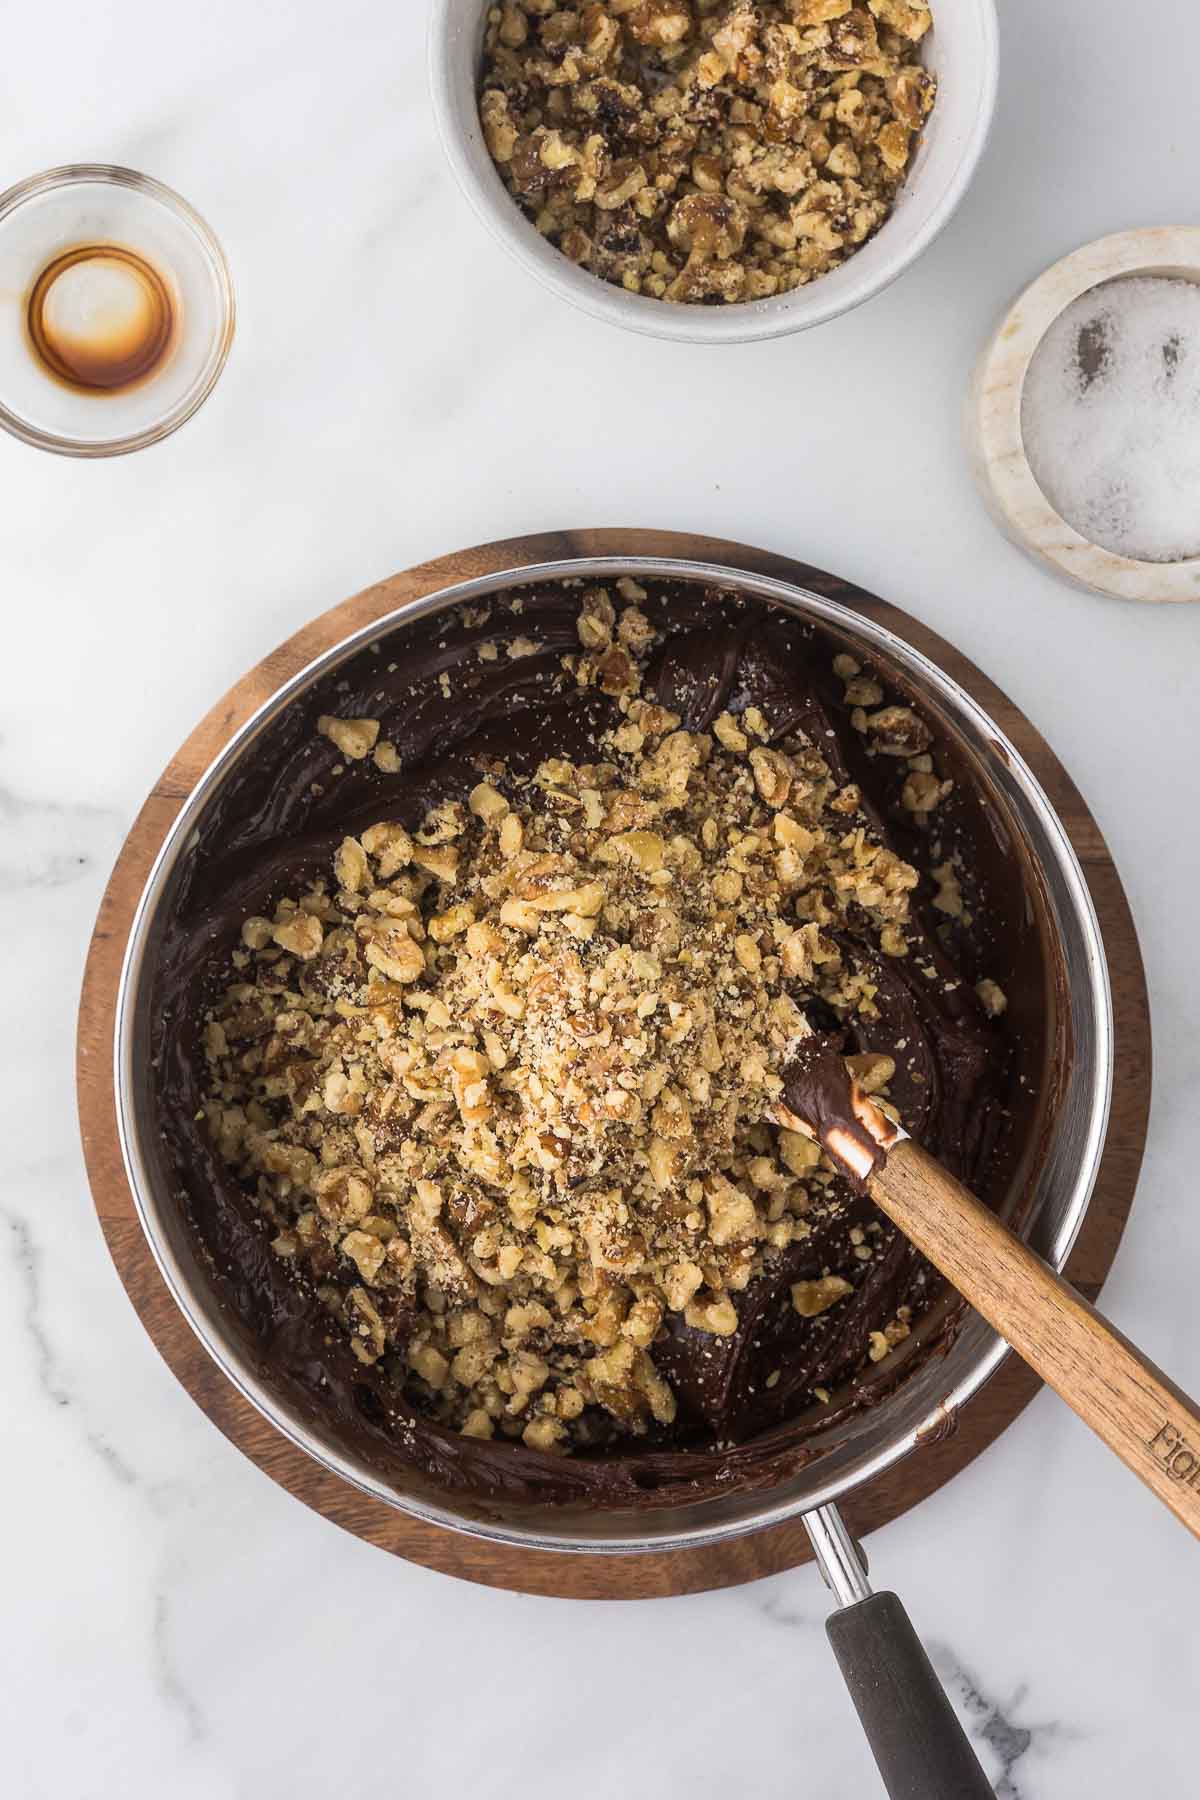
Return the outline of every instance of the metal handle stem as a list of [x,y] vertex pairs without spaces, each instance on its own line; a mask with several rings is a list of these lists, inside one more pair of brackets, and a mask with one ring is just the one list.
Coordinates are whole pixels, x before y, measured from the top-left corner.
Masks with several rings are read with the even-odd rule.
[[872,1591],[865,1562],[838,1509],[833,1505],[824,1505],[802,1516],[822,1577],[841,1608],[871,1597]]
[[803,1516],[822,1575],[839,1605],[827,1621],[826,1631],[874,1755],[889,1800],[993,1800],[993,1790],[899,1599],[892,1593],[875,1594],[871,1589],[863,1556],[835,1506],[827,1505]]

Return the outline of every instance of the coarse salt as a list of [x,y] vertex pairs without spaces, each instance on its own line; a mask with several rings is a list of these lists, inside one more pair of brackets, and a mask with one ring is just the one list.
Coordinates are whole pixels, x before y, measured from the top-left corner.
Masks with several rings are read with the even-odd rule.
[[1021,421],[1025,452],[1036,481],[1058,513],[1090,542],[1134,561],[1169,562],[1200,555],[1200,285],[1172,277],[1121,278],[1091,290],[1067,307],[1047,332],[1030,363],[1023,390]]

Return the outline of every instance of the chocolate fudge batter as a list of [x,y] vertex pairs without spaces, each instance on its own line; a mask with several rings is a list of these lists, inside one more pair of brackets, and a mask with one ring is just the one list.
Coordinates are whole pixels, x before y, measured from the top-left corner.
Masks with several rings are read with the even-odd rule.
[[[263,1378],[323,1430],[404,1486],[459,1493],[475,1501],[617,1509],[676,1504],[775,1482],[805,1463],[813,1434],[877,1398],[948,1336],[958,1315],[934,1272],[849,1182],[808,1238],[775,1255],[737,1298],[737,1333],[715,1338],[668,1314],[651,1354],[680,1401],[676,1423],[631,1440],[610,1420],[597,1428],[595,1450],[567,1456],[459,1436],[426,1417],[385,1366],[363,1367],[337,1339],[310,1288],[272,1252],[254,1201],[219,1157],[202,1121],[204,1013],[228,981],[241,923],[325,871],[342,838],[386,817],[414,829],[431,806],[465,795],[492,759],[529,773],[548,755],[586,760],[598,732],[620,721],[615,700],[563,678],[562,656],[577,649],[578,587],[517,590],[479,615],[463,608],[394,632],[328,676],[267,727],[207,812],[174,898],[161,946],[155,993],[155,1076],[162,1129],[180,1200],[223,1301]],[[934,767],[956,785],[927,831],[898,802],[905,761],[868,753],[830,663],[844,645],[766,604],[685,583],[658,583],[640,604],[659,634],[642,689],[698,732],[724,712],[758,707],[774,741],[801,733],[817,746],[839,779],[861,785],[865,809],[884,841],[919,869],[913,955],[885,958],[867,938],[840,944],[877,986],[875,1018],[845,1024],[812,1008],[808,1023],[840,1054],[883,1052],[897,1064],[889,1095],[910,1133],[987,1200],[1002,1203],[1036,1133],[1036,1093],[1053,1056],[1044,1019],[1045,962],[1022,869],[953,745],[933,744]],[[374,719],[399,754],[400,768],[387,773],[370,758],[347,764],[316,723],[329,713]],[[790,1287],[835,1270],[849,1275],[855,1291],[828,1315],[804,1318],[791,1303]],[[957,852],[964,906],[956,918],[935,910],[931,865]],[[915,1321],[912,1336],[880,1367],[868,1361],[871,1339],[903,1307]],[[974,991],[985,975],[1015,996],[1006,1019],[988,1019]],[[855,1261],[853,1243],[869,1225],[879,1248],[870,1262]]]
[[868,1158],[870,1175],[878,1171],[886,1159],[886,1151],[856,1115],[854,1082],[846,1063],[826,1037],[811,1036],[800,1043],[782,1070],[784,1103],[787,1109],[806,1126],[838,1165],[845,1179],[854,1187],[864,1189],[870,1177],[860,1178],[848,1164],[840,1161],[831,1145],[837,1141],[831,1134],[842,1134]]

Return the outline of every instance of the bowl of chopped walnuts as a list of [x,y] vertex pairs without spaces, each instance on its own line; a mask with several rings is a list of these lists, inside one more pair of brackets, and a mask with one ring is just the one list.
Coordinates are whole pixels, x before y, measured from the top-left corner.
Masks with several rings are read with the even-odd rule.
[[932,243],[962,200],[982,153],[994,109],[998,64],[995,0],[590,0],[434,0],[430,33],[431,88],[443,144],[466,196],[492,234],[547,288],[594,316],[642,334],[698,343],[748,342],[806,329],[849,311],[889,285]]

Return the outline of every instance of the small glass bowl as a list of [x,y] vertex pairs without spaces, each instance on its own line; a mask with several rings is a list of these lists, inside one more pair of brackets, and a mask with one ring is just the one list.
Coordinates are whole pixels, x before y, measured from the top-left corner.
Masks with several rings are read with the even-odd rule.
[[[0,425],[19,439],[38,448],[78,457],[112,456],[138,450],[163,439],[185,422],[209,396],[225,364],[234,335],[236,299],[222,248],[206,223],[178,194],[156,180],[125,168],[96,163],[58,167],[26,180],[0,195]],[[143,382],[120,391],[83,391],[56,380],[37,356],[28,331],[29,295],[40,273],[54,258],[79,245],[121,245],[154,265],[168,284],[179,324],[169,356]]]

